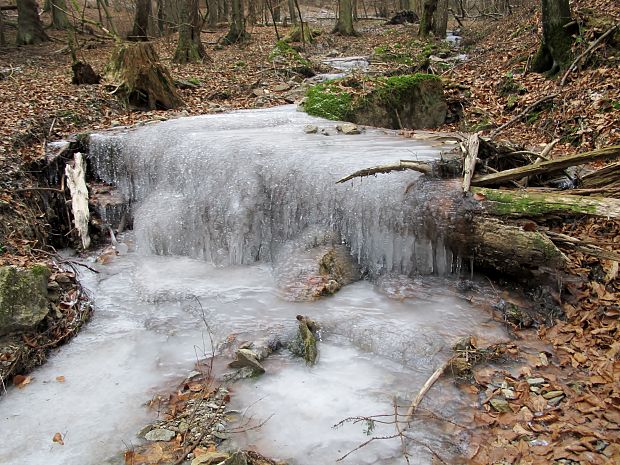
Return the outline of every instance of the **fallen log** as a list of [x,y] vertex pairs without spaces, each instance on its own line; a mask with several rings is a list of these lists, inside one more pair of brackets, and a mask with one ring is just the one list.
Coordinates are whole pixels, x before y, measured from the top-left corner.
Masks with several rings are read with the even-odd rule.
[[533,192],[501,189],[479,188],[473,188],[474,198],[479,201],[486,212],[494,216],[536,217],[551,214],[581,214],[611,218],[620,218],[620,200],[612,198],[572,195],[553,192]]
[[604,167],[600,169],[584,175],[581,179],[580,187],[588,189],[599,188],[607,188],[611,190],[620,188],[620,162],[616,162]]
[[589,152],[566,156],[558,159],[534,163],[521,167],[506,170],[496,173],[473,177],[471,185],[475,186],[485,186],[504,182],[530,176],[559,171],[569,167],[589,163],[593,161],[609,159],[620,155],[620,146],[612,146],[601,149],[599,149]]

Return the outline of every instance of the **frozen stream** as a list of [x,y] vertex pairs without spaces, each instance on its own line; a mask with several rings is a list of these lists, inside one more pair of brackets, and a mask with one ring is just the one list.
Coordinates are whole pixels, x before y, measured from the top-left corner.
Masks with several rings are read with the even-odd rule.
[[[132,207],[135,232],[125,237],[131,251],[106,265],[96,265],[100,273],[85,272],[81,280],[91,292],[97,309],[92,320],[72,342],[54,353],[47,364],[33,373],[33,381],[24,389],[10,389],[0,403],[0,423],[3,434],[0,465],[95,465],[119,462],[119,452],[139,440],[135,433],[152,418],[143,404],[188,374],[197,358],[210,350],[196,299],[200,301],[216,343],[234,332],[240,340],[294,332],[296,314],[307,314],[324,325],[319,364],[311,369],[284,351],[265,361],[266,375],[234,385],[231,408],[246,409],[258,421],[273,416],[261,429],[235,436],[235,442],[297,465],[334,464],[336,459],[368,438],[360,424],[331,429],[334,424],[348,416],[391,414],[393,398],[405,406],[437,366],[449,356],[451,344],[461,335],[477,334],[491,340],[505,336],[486,314],[462,297],[449,276],[458,260],[441,241],[441,230],[428,236],[423,218],[409,214],[416,201],[402,194],[417,174],[396,172],[387,183],[372,179],[335,186],[334,180],[361,168],[405,158],[427,159],[438,156],[439,149],[374,129],[358,136],[304,134],[303,125],[316,124],[333,128],[333,124],[285,108],[175,120],[132,131],[100,135],[91,141],[91,159],[100,177],[117,185]],[[273,278],[273,258],[291,242],[309,247],[329,236],[347,245],[369,279],[349,285],[333,296],[315,302],[293,303],[284,299]],[[414,435],[449,456],[457,455],[467,438],[423,419],[414,424]],[[425,401],[428,408],[456,420],[469,402],[449,381],[440,381]],[[350,464],[403,464],[398,440],[379,441],[343,461]],[[412,447],[418,464],[431,464],[430,454],[424,447]],[[64,446],[51,442],[56,431],[66,436]],[[393,434],[379,425],[374,434]]]

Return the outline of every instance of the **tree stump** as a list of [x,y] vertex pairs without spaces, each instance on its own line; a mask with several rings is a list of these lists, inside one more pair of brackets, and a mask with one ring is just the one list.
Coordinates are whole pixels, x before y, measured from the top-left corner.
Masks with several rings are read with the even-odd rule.
[[168,70],[160,63],[152,44],[145,42],[132,44],[123,43],[116,47],[107,68],[106,78],[116,89],[112,92],[131,108],[152,110],[157,109],[172,109],[182,106],[183,102],[179,95]]
[[81,61],[77,61],[72,64],[72,69],[73,75],[72,80],[72,84],[77,85],[86,85],[99,84],[101,80],[101,76],[95,72],[90,64]]

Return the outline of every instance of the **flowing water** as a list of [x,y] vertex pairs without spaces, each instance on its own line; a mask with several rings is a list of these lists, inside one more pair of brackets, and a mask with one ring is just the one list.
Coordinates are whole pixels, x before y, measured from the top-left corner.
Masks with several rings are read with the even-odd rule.
[[[24,389],[10,389],[0,404],[3,437],[0,464],[23,465],[86,465],[118,462],[118,452],[137,442],[136,432],[154,416],[142,404],[186,375],[196,360],[211,352],[205,321],[216,344],[234,332],[241,341],[294,333],[297,314],[309,315],[324,326],[318,365],[309,367],[283,350],[265,361],[266,375],[234,385],[231,408],[243,410],[257,422],[270,418],[262,428],[234,436],[234,442],[298,464],[329,464],[373,435],[393,435],[393,426],[348,423],[335,430],[331,426],[350,416],[392,414],[395,402],[406,406],[435,368],[450,355],[450,345],[461,335],[477,334],[491,340],[504,338],[502,329],[489,320],[489,316],[458,291],[450,275],[458,261],[441,241],[441,229],[429,231],[413,196],[403,192],[419,176],[414,173],[394,173],[383,179],[372,178],[335,185],[337,179],[359,169],[406,159],[428,160],[439,156],[445,146],[435,147],[372,128],[360,135],[348,136],[336,133],[333,122],[312,118],[287,107],[181,119],[92,136],[90,162],[98,177],[117,186],[131,208],[134,231],[121,238],[130,251],[105,265],[95,264],[100,274],[83,271],[82,282],[91,292],[97,309],[93,319],[73,341],[55,352],[47,364],[33,373],[33,381]],[[315,302],[295,303],[285,300],[275,278],[282,255],[288,265],[310,248],[330,241],[346,245],[368,279],[344,287],[338,294]],[[429,445],[449,459],[463,450],[467,438],[444,423],[420,419],[412,427],[414,463],[431,464]],[[449,380],[441,380],[426,398],[424,406],[447,418],[461,420],[469,401]],[[400,440],[377,441],[345,459],[344,463],[403,464]],[[331,135],[304,133],[306,124],[320,125]],[[56,431],[65,435],[64,447],[51,441]]]

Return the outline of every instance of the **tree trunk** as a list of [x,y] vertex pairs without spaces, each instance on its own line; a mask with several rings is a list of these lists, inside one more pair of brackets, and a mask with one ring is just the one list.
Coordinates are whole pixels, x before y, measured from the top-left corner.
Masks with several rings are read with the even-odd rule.
[[151,14],[151,0],[136,0],[136,8],[132,33],[128,38],[128,40],[135,41],[148,41],[148,34],[147,36],[149,18]]
[[0,46],[5,46],[6,44],[6,40],[4,26],[4,16],[2,12],[0,10]]
[[212,29],[216,27],[219,19],[218,16],[218,0],[207,0],[208,10],[208,27]]
[[291,19],[291,23],[293,24],[297,24],[298,22],[298,18],[297,13],[295,8],[295,4],[294,0],[288,0],[288,3],[289,15]]
[[157,0],[157,26],[159,33],[160,37],[164,35],[165,27],[165,9],[164,0]]
[[333,32],[348,36],[357,35],[353,27],[352,0],[339,0],[339,17]]
[[17,2],[18,16],[17,45],[28,45],[41,43],[49,40],[49,39],[44,30],[38,14],[38,7],[35,0],[20,0]]
[[437,0],[437,9],[434,15],[433,14],[432,29],[433,33],[436,38],[445,38],[447,33],[448,17],[448,0]]
[[245,28],[245,22],[243,12],[243,0],[232,0],[232,18],[228,34],[224,37],[223,42],[226,44],[230,44],[243,42],[249,39],[249,35]]
[[67,9],[66,0],[51,0],[50,4],[52,12],[52,25],[55,29],[62,30],[69,28],[69,21],[66,13]]
[[435,15],[437,8],[438,4],[438,0],[424,0],[423,4],[423,8],[422,15],[420,21],[419,31],[419,35],[424,37],[429,35],[432,31],[433,23],[433,19]]
[[198,0],[183,0],[180,13],[179,39],[173,60],[178,63],[183,63],[203,61],[206,57],[206,53],[200,37],[202,22],[198,7]]
[[114,51],[107,69],[107,78],[116,88],[114,94],[122,100],[128,107],[136,109],[170,109],[180,107],[183,103],[177,92],[172,79],[167,69],[161,65],[152,44],[148,42],[140,42],[133,44],[120,44]]
[[248,9],[247,22],[252,26],[256,25],[257,21],[257,15],[256,11],[257,7],[256,3],[258,3],[254,0],[249,0],[248,5]]
[[543,35],[539,49],[532,63],[532,69],[536,72],[548,72],[550,76],[557,74],[560,70],[565,69],[571,64],[571,48],[573,41],[572,34],[573,30],[567,26],[572,20],[570,11],[569,0],[542,0],[542,19]]

